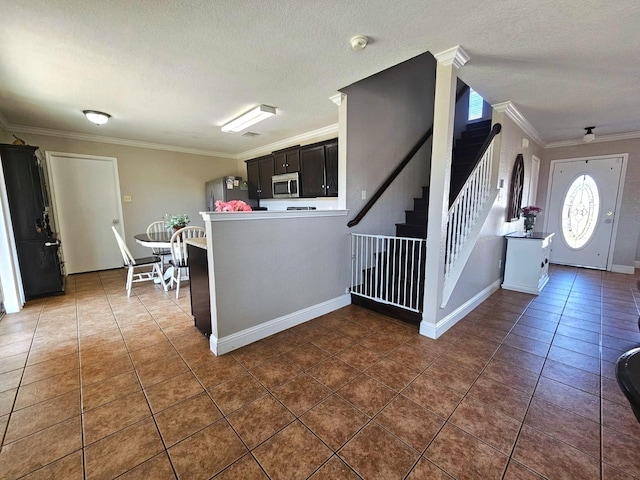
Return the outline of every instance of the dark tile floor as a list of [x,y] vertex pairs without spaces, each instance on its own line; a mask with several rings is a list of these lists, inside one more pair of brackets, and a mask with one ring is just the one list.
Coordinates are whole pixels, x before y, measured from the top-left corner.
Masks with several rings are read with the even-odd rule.
[[640,428],[614,378],[614,362],[621,353],[640,344],[635,276],[554,266],[549,284],[539,297],[500,290],[437,341],[419,336],[416,328],[356,307],[347,307],[218,358],[208,350],[208,341],[192,327],[187,288],[179,300],[148,283],[136,287],[131,298],[126,298],[122,271],[70,276],[67,295],[30,302],[21,313],[8,315],[0,322],[0,478],[125,478],[316,479],[613,479],[640,478]]

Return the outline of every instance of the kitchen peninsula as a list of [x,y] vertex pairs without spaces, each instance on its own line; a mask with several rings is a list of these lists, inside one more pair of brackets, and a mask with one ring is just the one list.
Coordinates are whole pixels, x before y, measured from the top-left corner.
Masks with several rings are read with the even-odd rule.
[[346,223],[347,210],[296,210],[292,211],[218,212],[200,212],[205,222],[211,320],[210,347],[218,356],[349,304],[351,299],[347,292],[350,270],[350,240]]

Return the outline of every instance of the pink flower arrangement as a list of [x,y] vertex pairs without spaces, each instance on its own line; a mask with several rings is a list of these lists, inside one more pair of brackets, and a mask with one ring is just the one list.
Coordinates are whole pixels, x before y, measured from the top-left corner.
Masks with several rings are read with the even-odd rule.
[[526,206],[521,208],[521,214],[525,216],[531,216],[529,215],[535,216],[543,211],[542,210],[541,208],[536,206]]
[[232,200],[228,202],[224,202],[218,199],[215,203],[215,212],[227,212],[248,211],[252,211],[252,207],[243,201],[239,200]]

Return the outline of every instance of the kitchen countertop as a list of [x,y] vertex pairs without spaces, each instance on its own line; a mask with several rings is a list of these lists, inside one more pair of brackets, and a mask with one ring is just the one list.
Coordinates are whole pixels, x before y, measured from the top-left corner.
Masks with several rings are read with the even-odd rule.
[[554,235],[554,233],[548,232],[533,232],[526,234],[523,232],[513,232],[504,236],[510,238],[533,239],[541,240]]
[[200,212],[204,220],[213,222],[220,221],[251,220],[281,219],[300,218],[347,216],[348,210],[332,210],[309,210],[265,211],[235,212],[214,212],[210,211]]
[[198,238],[194,238],[185,240],[185,244],[186,243],[193,246],[201,248],[206,250],[207,246],[207,241],[206,237],[200,237]]

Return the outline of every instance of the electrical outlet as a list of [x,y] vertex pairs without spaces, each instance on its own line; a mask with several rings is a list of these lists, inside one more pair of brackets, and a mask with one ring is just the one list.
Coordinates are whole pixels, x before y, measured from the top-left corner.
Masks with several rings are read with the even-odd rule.
[[129,203],[127,202],[132,202],[132,197],[128,195],[124,195],[123,200],[123,201]]
[[362,190],[361,195],[362,200],[366,200],[367,196],[366,194],[366,190]]

